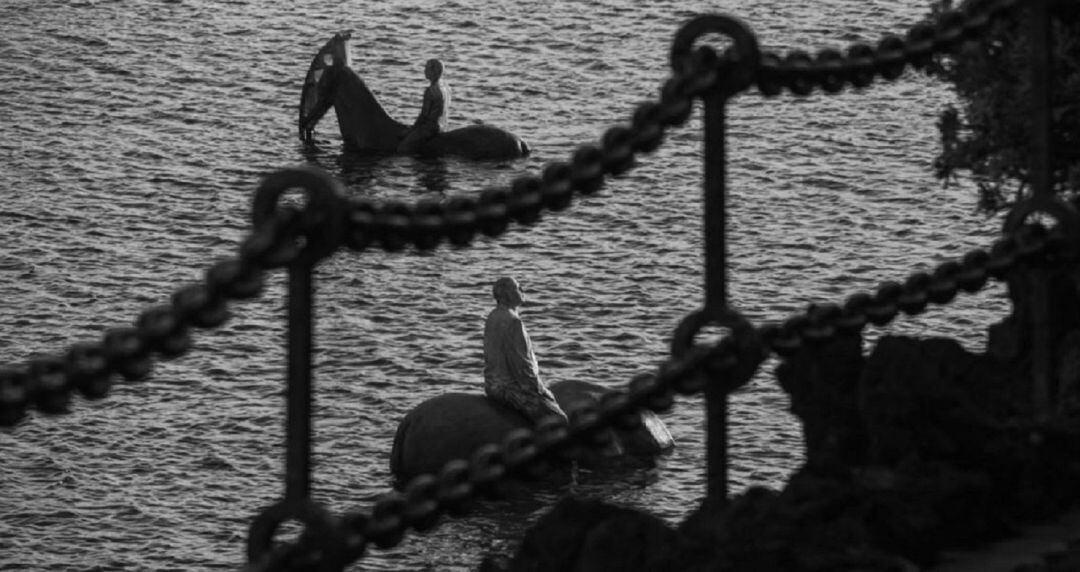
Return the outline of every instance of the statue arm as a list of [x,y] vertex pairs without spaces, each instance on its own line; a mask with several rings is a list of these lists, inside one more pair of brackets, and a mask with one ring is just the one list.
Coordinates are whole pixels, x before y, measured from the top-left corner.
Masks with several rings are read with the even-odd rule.
[[544,394],[547,390],[540,378],[538,365],[532,348],[531,342],[523,324],[520,319],[514,319],[509,325],[506,340],[506,351],[507,363],[513,374],[514,379],[524,387]]
[[422,108],[413,126],[429,122],[441,125],[442,116],[445,112],[446,99],[445,99],[442,91],[435,86],[429,86],[425,91],[423,97]]
[[429,114],[432,106],[432,101],[429,95],[429,90],[425,90],[422,102],[422,107],[414,123],[414,126],[419,125],[424,122],[425,117]]

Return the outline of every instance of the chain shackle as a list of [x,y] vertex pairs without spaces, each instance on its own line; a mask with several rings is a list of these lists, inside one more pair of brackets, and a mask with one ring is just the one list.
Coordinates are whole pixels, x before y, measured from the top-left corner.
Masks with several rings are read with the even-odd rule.
[[726,15],[712,14],[695,17],[684,24],[678,31],[673,40],[670,52],[670,65],[676,74],[704,73],[709,70],[694,69],[694,44],[706,34],[718,34],[728,37],[734,44],[725,52],[723,60],[728,64],[718,79],[718,86],[729,96],[743,91],[755,81],[761,58],[761,52],[757,38],[750,28],[739,20]]
[[[710,312],[703,308],[688,314],[678,325],[674,331],[671,343],[671,356],[676,359],[685,359],[696,353],[703,362],[698,374],[689,376],[676,388],[682,393],[695,393],[704,387],[706,375],[716,375],[724,393],[734,392],[750,380],[768,353],[756,327],[739,312],[729,307],[725,307],[717,311]],[[707,325],[728,329],[731,334],[710,347],[697,344],[695,339]]]
[[340,182],[321,169],[309,166],[300,166],[277,171],[264,178],[255,194],[252,207],[253,232],[258,233],[283,214],[278,205],[281,198],[288,191],[299,190],[304,192],[306,203],[294,225],[285,225],[297,236],[287,237],[299,242],[299,256],[312,264],[330,255],[343,243],[345,235],[347,207],[344,197],[344,188]]
[[312,500],[305,499],[286,499],[266,508],[252,521],[247,542],[247,556],[249,568],[255,566],[262,570],[273,570],[283,562],[262,562],[273,554],[273,537],[282,524],[290,520],[297,520],[305,526],[301,537],[305,540],[301,544],[307,549],[305,553],[295,557],[313,560],[313,570],[320,572],[340,572],[346,564],[343,553],[345,546],[342,530],[337,520],[326,510]]
[[1080,240],[1080,213],[1074,205],[1058,196],[1042,194],[1036,194],[1016,204],[1006,216],[1003,225],[1003,233],[1010,234],[1019,232],[1021,228],[1031,217],[1041,215],[1053,219],[1057,224],[1055,228],[1061,238],[1065,239],[1071,245],[1076,246]]

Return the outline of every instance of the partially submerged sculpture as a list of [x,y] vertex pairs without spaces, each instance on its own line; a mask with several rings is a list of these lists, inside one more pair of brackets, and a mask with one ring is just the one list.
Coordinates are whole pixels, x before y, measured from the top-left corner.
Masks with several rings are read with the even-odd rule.
[[[397,429],[390,458],[390,470],[400,483],[423,473],[437,473],[447,462],[457,459],[468,459],[477,448],[488,443],[500,443],[507,433],[515,429],[531,427],[531,422],[523,415],[479,393],[448,393],[424,401],[406,414]],[[670,450],[674,445],[671,435],[664,423],[652,411],[644,410],[641,414],[643,424],[631,431],[616,431],[615,438],[620,453],[612,456],[610,451],[581,451],[578,460],[583,468],[635,468],[652,463],[657,456]],[[567,380],[553,383],[550,387],[560,405],[571,410],[579,403],[597,404],[602,395],[611,391],[603,386],[583,381]],[[550,475],[550,480],[559,481],[559,475]],[[555,468],[556,472],[564,470],[568,473],[569,467]]]
[[[341,134],[348,149],[363,153],[398,153],[400,143],[410,126],[391,118],[352,66],[347,43],[351,36],[350,32],[337,33],[323,46],[315,57],[306,76],[299,108],[299,137],[309,142],[316,124],[332,106],[335,110]],[[529,154],[529,147],[522,139],[509,132],[489,125],[479,124],[453,129],[440,133],[420,147],[417,154],[429,156],[453,156],[476,160],[502,160],[519,158]]]

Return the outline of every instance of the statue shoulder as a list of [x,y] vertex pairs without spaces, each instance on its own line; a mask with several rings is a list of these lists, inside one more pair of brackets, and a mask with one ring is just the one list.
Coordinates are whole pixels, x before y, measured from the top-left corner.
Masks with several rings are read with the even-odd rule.
[[520,324],[522,323],[520,316],[517,313],[502,307],[495,307],[488,315],[487,320],[489,323]]
[[448,84],[441,80],[430,85],[429,84],[428,90],[431,95],[436,98],[445,100],[449,99],[451,90]]

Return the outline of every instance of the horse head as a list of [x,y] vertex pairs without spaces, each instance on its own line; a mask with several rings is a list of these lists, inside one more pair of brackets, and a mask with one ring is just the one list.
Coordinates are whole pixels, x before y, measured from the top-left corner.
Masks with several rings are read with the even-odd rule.
[[336,34],[321,48],[314,58],[307,73],[302,91],[299,109],[299,135],[302,140],[310,141],[316,125],[333,105],[334,95],[341,73],[350,67],[351,59],[347,42],[351,37],[351,29]]

